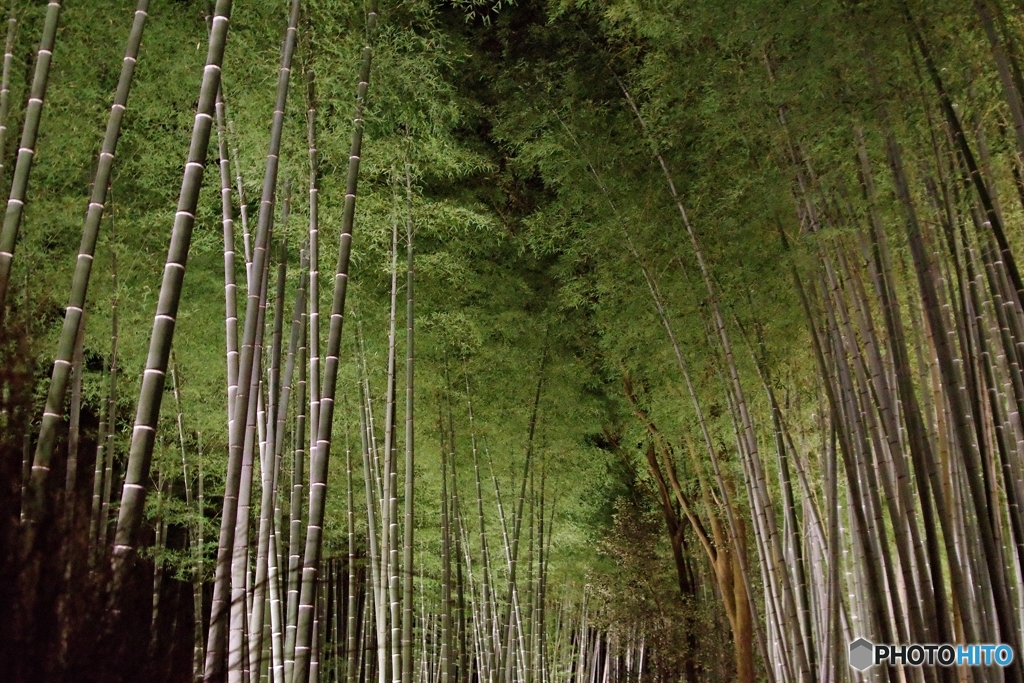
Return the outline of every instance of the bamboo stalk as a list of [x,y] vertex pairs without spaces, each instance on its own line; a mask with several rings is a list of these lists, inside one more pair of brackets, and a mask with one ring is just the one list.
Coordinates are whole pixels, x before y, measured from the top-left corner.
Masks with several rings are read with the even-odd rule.
[[[261,465],[262,475],[262,489],[256,570],[255,591],[249,628],[250,650],[250,679],[257,676],[261,668],[262,642],[264,622],[269,542],[274,517],[273,513],[277,497],[279,464],[284,450],[284,434],[295,364],[296,349],[305,330],[302,321],[302,315],[305,310],[306,266],[304,262],[300,265],[301,273],[292,319],[287,361],[274,416],[270,423],[273,428],[273,438]],[[287,255],[284,243],[282,244],[275,310],[274,357],[272,368],[279,368],[282,331],[282,311],[284,304],[285,266]],[[281,380],[272,369],[272,386]]]
[[405,166],[406,194],[406,234],[407,240],[406,269],[407,310],[406,315],[406,392],[404,490],[404,526],[402,572],[401,673],[400,683],[412,683],[413,606],[413,552],[415,520],[414,494],[415,462],[414,397],[414,269],[412,199],[412,184],[409,162]]
[[21,224],[39,128],[62,4],[61,0],[49,0],[47,7],[26,109],[20,142],[4,219],[0,233],[0,322],[5,317],[6,305],[15,248]]
[[[356,683],[357,663],[356,605],[355,530],[354,490],[353,488],[351,450],[349,444],[348,419],[345,423],[346,465],[346,494],[348,555],[346,564],[347,572],[346,643],[345,652],[346,656],[345,683]],[[341,683],[340,674],[336,683]]]
[[[243,438],[248,419],[251,385],[254,376],[258,376],[258,369],[254,369],[254,359],[262,333],[258,313],[260,307],[262,286],[254,286],[250,279],[247,296],[245,322],[239,359],[238,390],[235,401],[234,439],[229,441],[229,455],[225,480],[225,491],[220,534],[204,680],[215,681],[221,679],[225,641],[225,617],[229,609],[229,574],[232,552],[235,545],[235,528],[238,518],[239,496],[243,465]],[[298,9],[297,0],[293,0],[288,30],[282,47],[269,147],[264,176],[257,231],[250,274],[260,278],[268,261],[268,248],[273,220],[279,162],[280,145],[295,39]]]
[[[63,423],[63,406],[72,372],[72,359],[76,346],[76,339],[83,322],[84,310],[96,245],[108,192],[116,149],[146,20],[149,0],[138,0],[119,79],[99,156],[68,301],[55,359],[33,460],[26,520],[27,532],[24,536],[25,552],[29,551],[35,537],[35,528],[45,513],[43,509],[46,483],[54,451],[58,428]],[[18,158],[12,194],[0,239],[0,251],[4,251],[5,234],[13,229],[16,240],[32,159],[36,132],[28,129],[30,125],[38,127],[60,5],[52,1],[48,6],[46,24],[38,58],[36,80],[42,81],[38,88],[35,81],[26,114],[26,128]],[[0,252],[0,318],[11,264]],[[4,127],[0,134],[0,156],[2,151]],[[13,240],[6,251],[13,252]],[[0,101],[0,111],[5,107],[6,102]]]
[[[112,488],[113,465],[116,443],[117,393],[118,357],[118,290],[117,257],[116,249],[112,249],[110,254],[111,262],[111,283],[113,294],[111,301],[111,329],[108,374],[109,382],[107,400],[105,444],[103,450],[104,460],[103,465],[101,494],[96,522],[96,556],[98,560],[105,553],[109,528],[109,506]],[[114,211],[110,211],[110,228],[111,243],[116,244],[114,240],[115,234]]]
[[226,42],[231,0],[218,0],[211,33],[188,158],[186,165],[160,293],[133,432],[114,543],[112,564],[115,577],[113,594],[116,596],[136,544],[136,537],[141,521],[160,405],[182,284],[213,120],[214,101],[220,83],[220,67]]
[[296,644],[296,670],[292,683],[307,683],[315,585],[321,549],[323,516],[337,374],[348,279],[348,272],[363,129],[362,115],[368,88],[372,55],[372,41],[377,21],[377,0],[371,0],[367,14],[367,33],[360,72],[360,82],[357,90],[356,123],[353,131],[337,265],[321,397],[316,452],[310,467],[309,521],[303,565],[302,587],[300,592],[299,623]]
[[10,5],[2,67],[2,74],[0,74],[0,181],[2,181],[4,171],[6,167],[8,122],[10,109],[10,77],[18,26],[17,11],[17,3],[11,0]]

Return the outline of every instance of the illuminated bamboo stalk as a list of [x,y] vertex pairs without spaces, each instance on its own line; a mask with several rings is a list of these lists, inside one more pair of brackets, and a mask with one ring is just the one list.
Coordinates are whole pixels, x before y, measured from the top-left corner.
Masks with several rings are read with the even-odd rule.
[[[302,315],[306,307],[305,294],[307,280],[305,256],[300,264],[301,274],[292,319],[289,345],[276,413],[272,451],[268,449],[268,456],[265,461],[264,468],[257,559],[254,603],[249,632],[252,645],[250,652],[250,678],[257,676],[261,669],[262,639],[264,620],[264,603],[267,578],[266,567],[270,536],[272,531],[273,515],[278,488],[278,475],[284,447],[284,434],[296,361],[296,348],[300,345],[303,332]],[[277,310],[282,310],[284,299],[284,266],[286,252],[282,243],[281,265],[278,278]],[[275,346],[281,346],[281,326],[279,313],[275,312]]]
[[[242,665],[247,667],[250,680],[259,679],[263,652],[262,644],[266,607],[266,587],[268,567],[269,540],[273,518],[273,509],[276,490],[276,437],[277,423],[275,414],[279,388],[287,252],[282,241],[275,284],[274,311],[271,340],[269,377],[267,383],[268,404],[264,413],[257,418],[261,428],[260,453],[261,497],[259,511],[259,525],[257,533],[257,549],[251,597],[252,607],[248,614],[248,661]],[[290,209],[289,184],[286,180],[286,187],[282,210],[282,227],[286,228]],[[246,567],[247,576],[253,573]]]
[[[308,416],[308,379],[307,375],[309,338],[308,311],[303,309],[300,314],[301,332],[295,366],[298,370],[298,390],[292,439],[288,508],[288,517],[284,518],[283,506],[279,504],[278,529],[287,529],[288,544],[286,548],[278,548],[283,554],[279,559],[280,575],[283,581],[282,589],[283,603],[286,611],[289,591],[297,591],[299,566],[299,550],[302,545],[302,533],[301,520],[302,516],[303,464],[306,458],[306,427]],[[304,249],[300,259],[305,265],[307,299],[309,294],[308,288],[309,252]],[[281,501],[284,496],[279,496],[277,500]],[[282,620],[286,613],[282,611]]]
[[383,623],[378,626],[381,637],[378,644],[380,670],[387,681],[387,673],[390,669],[392,683],[400,683],[400,643],[396,641],[396,628],[400,626],[398,616],[397,571],[397,511],[396,432],[395,427],[397,407],[396,402],[396,325],[398,277],[398,219],[392,215],[391,276],[386,393],[383,483],[383,494],[381,501],[381,583],[385,590],[388,607]]
[[310,683],[320,683],[320,658],[322,650],[321,642],[322,638],[323,624],[322,618],[323,610],[323,590],[317,590],[317,596],[314,608],[311,645],[310,662],[310,673],[309,677]]
[[17,5],[15,0],[11,0],[10,6],[2,67],[2,75],[0,75],[0,181],[2,181],[5,164],[9,114],[10,110],[10,77],[14,54],[18,23],[16,9]]
[[110,255],[111,263],[111,286],[113,294],[111,300],[111,323],[110,352],[108,368],[108,391],[106,401],[106,432],[103,436],[104,442],[103,454],[101,494],[96,522],[95,546],[97,559],[105,552],[109,525],[109,508],[112,486],[113,464],[116,445],[117,394],[118,356],[118,340],[119,330],[117,254],[116,250],[114,212],[112,209],[110,215],[111,226],[110,233],[112,247]]
[[269,259],[261,270],[259,307],[255,313],[257,334],[253,348],[252,364],[255,369],[250,378],[246,403],[248,407],[243,424],[241,464],[235,509],[235,523],[229,567],[230,575],[230,596],[227,662],[228,683],[240,683],[243,679],[243,669],[247,670],[248,659],[246,629],[251,608],[252,593],[250,589],[251,576],[249,572],[249,532],[253,470],[257,447],[262,458],[266,451],[264,428],[265,384],[260,378],[263,352],[262,334],[264,330],[269,282]]
[[[64,506],[63,525],[64,533],[70,535],[76,531],[74,524],[77,505],[76,485],[78,476],[78,456],[80,448],[80,428],[82,401],[82,378],[84,367],[84,340],[86,317],[83,315],[76,337],[75,348],[72,358],[71,394],[64,493]],[[60,631],[60,641],[57,657],[60,666],[66,666],[70,635],[69,612],[69,604],[70,592],[65,590],[58,595],[57,604],[57,621]],[[69,586],[76,568],[75,556],[70,553],[67,543],[60,548],[64,584]]]
[[466,641],[465,607],[465,589],[462,556],[462,542],[463,520],[458,492],[456,445],[456,436],[452,411],[451,390],[447,360],[445,360],[445,401],[447,410],[449,455],[451,466],[451,515],[454,533],[449,533],[455,558],[455,575],[456,613],[453,625],[456,637],[452,641],[458,643],[458,650],[453,657],[454,677],[458,680],[468,676],[468,649]]
[[513,520],[513,529],[511,537],[506,543],[506,550],[509,567],[507,597],[499,623],[506,631],[502,637],[500,664],[498,671],[498,683],[505,683],[508,679],[508,671],[515,662],[511,652],[514,642],[514,629],[516,625],[515,611],[517,576],[517,556],[526,495],[526,491],[532,460],[534,439],[540,402],[543,388],[548,353],[546,345],[540,364],[537,383],[528,430],[528,437],[519,497]]
[[233,211],[231,197],[231,183],[225,124],[226,107],[222,96],[218,96],[215,107],[218,147],[224,256],[225,326],[227,382],[227,405],[228,437],[232,435],[231,422],[234,418],[235,400],[238,388],[238,326],[236,273],[235,258],[235,240]]
[[231,0],[218,0],[208,50],[188,155],[155,317],[132,437],[113,549],[114,595],[118,591],[137,541],[136,537],[141,523],[159,412],[187,259],[213,122],[214,104],[220,81],[220,67],[226,42]]
[[316,453],[311,461],[310,474],[309,522],[307,529],[299,607],[299,624],[296,643],[296,669],[292,683],[308,683],[312,630],[312,614],[315,596],[315,581],[319,567],[330,449],[337,375],[347,290],[350,253],[363,129],[363,111],[368,90],[372,55],[372,43],[377,21],[377,0],[371,0],[367,14],[366,44],[363,51],[359,85],[357,90],[356,119],[351,145],[334,290],[321,396]]
[[277,537],[276,533],[271,533],[269,540],[268,567],[268,577],[270,600],[271,630],[271,655],[269,680],[273,683],[284,683],[284,651],[282,614],[280,590],[281,582],[278,569],[278,560]]
[[284,656],[288,663],[288,674],[290,675],[294,659],[294,639],[297,626],[299,581],[301,566],[300,550],[303,544],[302,505],[304,494],[304,473],[305,451],[302,445],[305,441],[305,398],[306,382],[300,382],[300,399],[301,406],[296,426],[297,438],[297,448],[293,456],[289,521],[289,543],[284,612],[285,636]]
[[531,469],[530,478],[529,513],[527,520],[527,532],[526,585],[525,614],[521,616],[521,626],[519,631],[520,647],[523,673],[521,680],[529,683],[533,682],[533,612],[535,583],[534,568],[534,549],[535,537],[534,532],[536,524],[535,509],[536,498],[534,473]]
[[[238,149],[236,145],[231,148],[231,162],[235,168],[235,178],[239,204],[239,211],[243,232],[243,252],[246,268],[246,283],[247,289],[251,289],[252,285],[251,279],[251,266],[253,258],[251,234],[249,226],[248,206],[245,199],[244,184],[241,168],[238,158]],[[235,137],[233,121],[228,121],[228,134]]]
[[[346,408],[345,432],[347,497],[346,495],[348,552],[347,561],[347,582],[348,594],[346,632],[346,656],[345,683],[356,683],[357,672],[356,667],[357,660],[356,645],[356,603],[355,534],[354,493],[352,473],[352,464],[349,434],[348,410]],[[341,683],[340,672],[336,683]]]
[[[469,531],[463,523],[459,529],[462,551],[460,561],[464,565],[469,592],[469,606],[472,629],[472,639],[473,663],[469,666],[475,666],[477,672],[483,672],[482,661],[483,657],[482,646],[482,637],[479,626],[482,621],[478,604],[476,586],[472,564],[472,554],[469,542]],[[471,670],[468,666],[466,676],[471,677]]]
[[[311,463],[316,449],[319,420],[320,380],[320,338],[319,305],[320,300],[319,277],[318,166],[316,143],[316,118],[315,73],[308,69],[305,73],[307,112],[306,110],[310,209],[308,234],[310,257],[308,323],[308,339],[309,361],[308,376],[309,406],[308,418],[309,428],[309,454]],[[299,520],[293,518],[294,530],[294,541],[290,540],[288,583],[286,656],[286,676],[290,681],[294,664],[294,650],[298,624],[298,607],[301,573],[300,542],[302,538]]]
[[[308,341],[309,355],[308,389],[309,395],[309,451],[311,459],[316,449],[316,442],[319,429],[319,413],[321,368],[320,347],[320,317],[319,313],[320,297],[319,274],[318,165],[316,142],[316,117],[315,76],[312,70],[306,71],[307,122],[307,141],[309,160],[309,194],[310,210],[308,235],[310,260],[309,283]],[[294,575],[289,571],[290,599],[293,591],[297,611],[298,587],[298,568],[296,567]],[[298,562],[297,546],[296,557]]]
[[[33,461],[29,492],[28,514],[25,522],[30,528],[24,536],[26,545],[33,542],[35,526],[44,514],[45,488],[56,443],[58,428],[63,422],[63,408],[71,372],[76,337],[82,322],[96,245],[102,221],[117,145],[146,20],[149,0],[138,0],[117,86],[98,160],[68,301],[62,326]],[[12,230],[16,233],[25,192],[24,186],[17,204],[9,205],[4,231],[8,220],[14,221]],[[23,162],[20,150],[18,166],[24,165],[24,181],[26,185],[32,158],[30,151]],[[52,37],[48,48],[40,47],[39,68],[45,60],[47,71],[50,54],[43,55],[44,49],[53,50]],[[0,310],[3,305],[3,255],[0,253]],[[39,114],[31,98],[26,117],[35,115],[37,127]],[[34,91],[32,97],[43,98],[46,76],[44,71],[42,90]],[[11,214],[11,206],[17,206],[17,215]],[[34,145],[34,134],[28,145]],[[54,15],[53,24],[55,30],[57,19]],[[0,157],[3,148],[0,138]],[[16,184],[19,171],[16,167]],[[59,4],[52,12],[59,11]],[[22,147],[27,143],[23,137]]]
[[[374,622],[379,639],[383,622],[384,604],[383,592],[380,580],[380,553],[378,545],[376,503],[375,489],[372,479],[370,460],[370,441],[368,437],[368,406],[366,400],[360,400],[360,427],[367,515],[367,538],[370,569],[367,573],[372,593]],[[358,358],[357,360],[357,375],[362,368]],[[365,385],[361,383],[359,388],[363,394]]]
[[401,683],[412,683],[413,606],[413,574],[414,512],[414,439],[414,265],[412,203],[412,187],[410,165],[405,163],[406,195],[407,270],[406,275],[407,300],[406,323],[406,394],[404,486],[404,527],[402,573],[403,583],[401,637],[402,656],[401,661]]
[[380,501],[383,497],[382,479],[380,470],[379,453],[377,443],[377,436],[374,418],[372,395],[369,378],[369,373],[361,320],[357,319],[357,362],[362,366],[356,370],[362,373],[362,397],[365,408],[367,421],[363,428],[367,431],[368,446],[370,450],[373,483],[376,496],[378,517],[380,513],[379,506]]
[[86,318],[83,313],[76,335],[72,357],[71,397],[69,423],[67,460],[64,493],[65,515],[64,524],[69,533],[72,527],[76,505],[75,497],[78,466],[78,457],[80,446],[80,426],[82,402],[82,388],[84,365],[84,342]]
[[[107,425],[105,411],[101,402],[100,420],[97,432],[97,444],[93,478],[93,484],[90,515],[89,540],[90,556],[90,566],[96,558],[97,552],[97,540],[99,532],[101,506],[104,477],[104,472]],[[104,379],[106,379],[106,367],[104,363]]]
[[464,370],[466,385],[467,404],[475,478],[479,540],[482,567],[481,578],[481,609],[482,625],[480,623],[482,656],[481,669],[481,678],[488,683],[493,683],[495,675],[494,654],[492,595],[490,576],[491,571],[485,525],[480,470],[468,370],[464,364]]
[[[262,286],[251,287],[251,282],[247,292],[246,313],[239,358],[238,391],[236,397],[234,429],[235,438],[230,440],[218,552],[204,680],[219,681],[222,677],[226,640],[226,618],[230,608],[230,569],[236,523],[238,518],[239,488],[241,482],[245,423],[250,401],[251,382],[254,375],[258,376],[260,369],[254,365],[257,344],[263,333],[258,321]],[[251,273],[254,277],[262,274],[268,261],[268,250],[276,195],[280,148],[295,40],[295,28],[298,13],[297,0],[293,0],[288,29],[282,50],[262,191],[256,238],[253,253]]]
[[205,543],[204,532],[205,517],[204,482],[202,463],[203,458],[201,435],[197,435],[197,451],[196,544],[196,562],[193,578],[194,645],[193,650],[193,680],[197,683],[201,681],[203,676],[205,644],[203,633],[203,596]]
[[446,444],[449,434],[445,431],[443,420],[439,418],[438,424],[441,442],[440,446],[441,454],[441,565],[442,576],[441,580],[440,647],[439,659],[440,675],[440,683],[454,683],[452,674],[451,597],[451,528],[449,515],[448,474],[449,449]]
[[61,0],[49,0],[47,7],[25,114],[24,122],[8,201],[0,235],[0,321],[4,316],[14,254],[22,219],[32,165],[36,151],[35,147],[38,134],[62,4]]

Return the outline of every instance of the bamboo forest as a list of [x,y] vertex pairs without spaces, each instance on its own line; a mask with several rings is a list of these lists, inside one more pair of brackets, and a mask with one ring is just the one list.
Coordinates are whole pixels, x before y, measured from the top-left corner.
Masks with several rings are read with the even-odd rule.
[[1024,0],[11,0],[0,4],[0,196],[8,196],[0,227],[0,681],[15,683],[1024,683],[1024,274],[1024,26]]

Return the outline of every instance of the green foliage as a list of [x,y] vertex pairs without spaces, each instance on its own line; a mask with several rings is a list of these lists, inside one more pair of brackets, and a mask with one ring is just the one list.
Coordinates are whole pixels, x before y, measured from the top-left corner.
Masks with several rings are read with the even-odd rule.
[[[676,446],[698,433],[689,397],[641,270],[624,243],[627,229],[645,267],[654,273],[719,448],[737,482],[731,414],[723,399],[722,358],[707,338],[710,317],[706,289],[653,149],[663,154],[709,261],[754,412],[768,414],[752,358],[755,328],[764,335],[766,366],[787,407],[799,447],[817,457],[821,411],[804,318],[791,286],[790,265],[803,269],[810,254],[837,234],[802,235],[793,203],[792,143],[813,161],[812,192],[846,186],[846,195],[825,198],[844,211],[861,212],[851,142],[854,125],[872,126],[877,99],[890,97],[901,139],[915,141],[907,163],[913,174],[931,174],[929,115],[896,3],[595,0],[408,2],[382,3],[365,133],[335,442],[349,429],[353,453],[358,451],[355,374],[351,356],[357,320],[364,330],[374,405],[383,406],[392,225],[405,231],[405,168],[412,175],[417,282],[417,552],[429,577],[438,575],[440,476],[439,414],[454,413],[458,488],[468,510],[473,489],[465,374],[471,384],[478,443],[492,455],[507,511],[518,488],[535,382],[547,354],[535,446],[556,516],[552,582],[624,571],[623,584],[605,584],[618,597],[669,558],[648,511],[612,507],[622,494],[621,461],[642,472],[645,431],[623,399],[622,371],[629,371],[653,420]],[[112,300],[119,313],[118,458],[127,443],[188,138],[206,34],[202,3],[154,0],[115,168],[112,196],[90,287],[84,399],[87,430],[95,430],[107,387],[102,365],[109,348]],[[32,312],[40,396],[58,330],[90,177],[134,4],[126,0],[68,4],[57,48],[14,280],[16,304]],[[220,205],[211,149],[175,339],[190,468],[202,461],[208,499],[206,539],[213,539],[227,441]],[[363,24],[363,4],[340,0],[312,0],[305,5],[299,60],[317,76],[322,312],[329,310]],[[223,85],[254,228],[286,6],[250,1],[234,8]],[[961,111],[982,116],[997,164],[1010,164],[1014,141],[990,122],[1005,116],[987,48],[965,5],[945,1],[927,4],[928,28]],[[307,219],[305,109],[296,69],[282,150],[282,176],[292,182],[292,216],[275,236],[289,247],[289,317]],[[328,554],[345,552],[344,446],[334,448],[325,536]],[[196,518],[183,507],[174,420],[166,400],[160,434],[168,448],[155,467],[176,482],[164,513],[176,525]],[[22,10],[16,62],[28,75],[42,7]],[[900,226],[886,179],[879,178],[886,226]],[[488,527],[499,548],[493,488],[484,481]],[[874,91],[864,65],[868,48],[880,71],[882,92]],[[593,552],[594,542],[607,534],[616,569]],[[640,527],[651,548],[614,546]],[[629,90],[649,128],[641,129],[617,81]],[[236,220],[238,281],[244,291],[241,224]],[[12,102],[23,102],[28,83],[14,78]],[[1011,226],[1020,225],[1020,210],[1006,201]],[[770,421],[759,422],[761,443],[770,444]],[[605,443],[609,434],[625,445],[619,454]],[[651,585],[636,595],[659,595],[666,588]],[[996,188],[1008,199],[1017,191],[1006,182]],[[679,463],[691,485],[698,472]],[[721,615],[699,614],[720,629]],[[117,288],[108,276],[116,253]],[[644,605],[620,604],[631,615]],[[780,230],[795,246],[783,249]]]

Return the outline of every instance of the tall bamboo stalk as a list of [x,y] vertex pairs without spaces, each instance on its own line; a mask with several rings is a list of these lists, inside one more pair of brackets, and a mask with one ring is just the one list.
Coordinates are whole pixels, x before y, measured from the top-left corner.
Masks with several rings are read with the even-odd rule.
[[441,535],[441,573],[440,651],[439,655],[440,683],[454,683],[452,674],[451,599],[451,527],[449,511],[450,501],[448,491],[448,460],[450,456],[450,449],[447,445],[447,434],[443,420],[439,415],[438,424],[440,439],[441,463],[441,509],[440,513]]
[[76,506],[75,496],[78,471],[78,459],[81,437],[81,420],[84,362],[84,346],[86,318],[83,314],[77,331],[72,356],[71,396],[69,422],[67,459],[64,492],[64,501],[65,509],[64,522],[65,528],[71,530]]
[[40,125],[42,112],[62,4],[61,0],[49,0],[47,7],[32,80],[10,193],[2,227],[0,231],[0,323],[4,317],[15,248],[20,228],[32,165],[36,151],[35,147]]
[[342,680],[340,670],[336,678],[336,683],[355,683],[357,655],[356,650],[356,599],[355,538],[355,525],[354,492],[352,480],[352,469],[351,450],[349,444],[348,419],[345,423],[346,447],[346,472],[347,494],[346,500],[348,553],[347,560],[347,594],[348,600],[346,612],[346,659],[345,676]]
[[[278,490],[278,470],[284,447],[284,434],[296,361],[296,351],[305,332],[302,319],[306,306],[305,298],[307,282],[306,266],[304,257],[292,319],[290,336],[284,375],[276,409],[274,439],[263,465],[263,486],[261,502],[254,603],[249,630],[250,646],[250,678],[257,676],[261,667],[262,639],[264,620],[264,600],[268,578],[266,566],[273,521],[273,513]],[[286,252],[282,244],[282,269],[279,276],[278,311],[283,307],[284,289],[284,272],[283,267],[286,257]],[[280,345],[280,329],[274,334],[278,339],[275,345]],[[280,326],[275,321],[275,329]]]
[[[236,518],[229,564],[231,601],[229,611],[227,666],[228,682],[238,683],[246,677],[245,665],[248,661],[246,629],[253,593],[251,587],[249,533],[253,471],[257,448],[261,458],[266,452],[265,418],[266,386],[257,370],[250,378],[248,396],[241,447],[242,451],[241,467],[236,502]],[[269,259],[258,277],[260,295],[256,318],[257,335],[253,347],[253,367],[261,368],[264,348],[263,341],[269,284]]]
[[[204,680],[219,681],[222,677],[226,630],[225,618],[229,609],[229,574],[238,512],[240,484],[242,479],[244,440],[253,377],[259,375],[254,363],[262,332],[257,313],[260,307],[262,286],[254,286],[250,283],[247,295],[245,322],[239,359],[238,386],[235,402],[234,438],[229,440],[229,456],[225,481],[225,491],[216,569]],[[262,191],[257,231],[250,274],[258,279],[266,268],[271,228],[273,222],[281,141],[298,17],[298,0],[293,0],[286,37],[282,46],[275,102]]]
[[225,320],[228,436],[232,435],[231,422],[234,418],[235,400],[238,388],[238,325],[234,221],[231,194],[230,164],[227,151],[227,136],[225,120],[226,106],[221,95],[215,105],[221,190],[221,202],[224,255]]
[[406,216],[407,260],[406,287],[407,291],[406,334],[406,394],[404,486],[404,530],[402,568],[403,573],[401,641],[402,652],[401,671],[401,683],[412,683],[413,599],[413,574],[414,512],[414,437],[414,265],[411,173],[408,162],[405,167],[406,191]]
[[480,475],[480,471],[468,370],[464,365],[464,371],[466,384],[467,406],[470,430],[476,489],[480,552],[482,565],[481,580],[481,609],[482,631],[481,646],[483,650],[482,679],[489,683],[493,683],[496,673],[494,649],[492,595],[490,576],[491,571],[489,557],[483,508],[483,498]]
[[[108,517],[112,486],[113,462],[116,445],[117,396],[118,354],[118,289],[117,256],[116,248],[112,248],[110,256],[111,262],[111,285],[113,293],[111,300],[111,320],[110,353],[107,369],[109,382],[106,400],[106,430],[103,436],[103,461],[100,465],[100,449],[97,450],[97,470],[101,473],[100,498],[94,502],[96,534],[90,536],[90,541],[94,540],[97,559],[105,553],[108,533]],[[114,210],[110,210],[110,227],[111,245],[117,245],[114,240],[115,232]]]
[[136,536],[141,522],[160,406],[182,285],[213,121],[214,105],[220,81],[220,67],[224,53],[232,0],[218,0],[216,7],[190,145],[155,318],[132,437],[113,549],[113,566],[115,577],[115,596],[136,544]]
[[[379,501],[378,489],[375,485],[374,474],[371,470],[371,438],[372,434],[371,409],[368,393],[368,380],[363,377],[360,383],[360,428],[366,509],[367,531],[367,548],[369,568],[366,573],[369,586],[367,602],[372,595],[373,610],[366,609],[368,627],[372,615],[375,639],[379,641],[375,649],[379,650],[383,642],[382,633],[385,616],[383,589],[381,582],[381,557],[377,530],[379,513],[377,509]],[[361,344],[357,344],[356,369],[358,378],[365,370],[365,365],[359,355],[362,351]],[[380,662],[380,653],[377,658],[366,661],[367,671],[366,680],[372,679],[369,669],[374,661]],[[386,671],[378,665],[376,675],[381,678]],[[363,634],[366,642],[370,642],[369,634]]]
[[[141,43],[150,0],[138,0],[119,79],[98,160],[70,293],[48,391],[33,461],[29,490],[30,502],[25,523],[33,529],[43,514],[46,481],[49,473],[59,425],[63,422],[63,406],[70,377],[76,336],[81,326],[96,245],[106,201],[117,144]],[[34,533],[30,531],[24,536],[26,545],[31,544]],[[0,308],[4,296],[0,291]],[[4,277],[0,271],[0,283]]]
[[312,631],[312,612],[315,596],[315,579],[317,575],[321,549],[323,516],[337,374],[348,280],[348,273],[363,130],[363,111],[368,90],[372,55],[372,43],[377,21],[377,0],[371,0],[367,14],[366,44],[363,50],[357,94],[355,124],[351,145],[337,266],[321,395],[316,452],[311,462],[310,475],[309,519],[303,565],[296,650],[296,662],[293,683],[308,683]]
[[[309,68],[306,72],[307,96],[307,142],[309,150],[309,200],[310,204],[309,233],[310,270],[309,275],[309,407],[309,452],[311,457],[315,451],[319,425],[319,414],[321,367],[320,348],[320,308],[319,261],[318,163],[316,143],[316,122],[315,73]],[[296,594],[297,599],[298,584],[296,580],[291,588]]]
[[[401,674],[400,650],[400,634],[396,632],[400,626],[397,599],[397,491],[396,400],[397,320],[398,266],[398,224],[397,217],[392,216],[392,225],[390,312],[389,317],[388,356],[386,387],[383,492],[381,500],[382,551],[381,583],[386,590],[388,608],[383,621],[378,627],[384,637],[380,639],[379,645],[385,645],[378,650],[381,657],[380,670],[386,674],[390,670],[392,683],[399,683]],[[387,645],[390,645],[390,661],[388,657]]]
[[519,496],[513,520],[513,530],[510,538],[506,543],[506,550],[509,568],[508,585],[505,604],[498,626],[503,629],[500,660],[498,671],[498,683],[505,683],[509,677],[509,671],[514,663],[512,649],[516,622],[513,608],[516,595],[517,559],[520,533],[525,501],[526,488],[530,472],[538,413],[542,392],[548,355],[548,347],[546,342],[541,360],[528,430],[526,453],[524,460],[524,467]]
[[2,182],[3,173],[6,168],[6,156],[8,125],[10,106],[10,77],[18,26],[17,11],[17,4],[15,0],[11,0],[8,18],[4,53],[0,78],[0,182]]

